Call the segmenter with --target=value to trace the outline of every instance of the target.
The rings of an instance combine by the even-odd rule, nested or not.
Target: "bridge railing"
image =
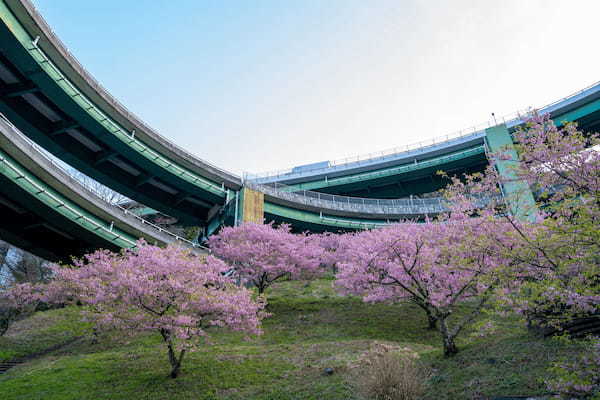
[[[446,199],[442,197],[420,198],[413,197],[394,199],[378,199],[343,196],[311,191],[295,189],[280,183],[258,184],[246,181],[245,186],[277,198],[322,209],[327,209],[357,213],[387,215],[433,215],[450,211],[449,205]],[[476,199],[482,206],[498,196],[480,196]]]
[[[248,172],[243,175],[246,180],[258,180],[268,178],[280,178],[291,177],[308,173],[316,173],[320,171],[333,171],[354,164],[357,166],[364,162],[371,162],[415,151],[425,152],[428,148],[448,142],[452,140],[478,135],[480,131],[475,126],[467,130],[460,131],[440,137],[437,137],[423,141],[418,142],[370,153],[352,156],[330,161],[328,166],[304,169],[300,171],[294,171],[294,167],[272,171],[257,173],[252,173]]]
[[[394,222],[390,221],[382,222],[365,222],[351,221],[330,217],[322,216],[321,220],[331,225],[336,225],[342,227],[348,227],[356,229],[361,229],[365,230],[369,229],[380,228],[392,225]]]
[[[13,132],[22,139],[40,155],[55,167],[79,183],[82,187],[99,200],[106,204],[117,211],[129,217],[134,218],[142,224],[147,226],[159,232],[172,238],[176,241],[191,247],[205,248],[202,246],[148,221],[118,204],[114,204],[106,201],[98,190],[95,182],[83,180],[66,164],[52,155],[17,129],[10,121],[7,117],[0,113],[0,118],[10,127]]]
[[[261,185],[250,182],[246,182],[246,186],[266,194],[295,203],[327,209],[359,213],[378,214],[420,214],[439,213],[448,209],[442,205],[441,198],[421,199],[412,198],[404,199],[376,199],[349,197],[304,190],[294,191],[285,185],[278,183],[265,184]]]

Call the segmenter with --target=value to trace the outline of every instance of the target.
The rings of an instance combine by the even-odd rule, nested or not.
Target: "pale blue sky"
[[[398,0],[279,1],[119,0],[88,1],[74,0],[34,0],[37,7],[62,40],[89,71],[125,105],[166,136],[198,156],[233,172],[271,170],[380,150],[446,134],[489,119],[492,111],[499,115],[530,106],[540,106],[600,80],[600,54],[597,50],[599,0],[474,0],[470,1]]]

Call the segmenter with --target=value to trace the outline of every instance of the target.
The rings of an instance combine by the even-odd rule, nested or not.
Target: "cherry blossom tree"
[[[493,155],[490,167],[482,174],[468,176],[461,180],[455,178],[445,194],[453,199],[461,199],[465,210],[470,208],[473,213],[493,213],[503,208],[502,218],[511,228],[511,240],[499,243],[510,242],[510,246],[500,249],[512,265],[519,265],[520,273],[529,275],[517,291],[512,291],[503,298],[505,305],[524,314],[529,322],[556,329],[570,328],[574,319],[593,316],[597,319],[600,312],[600,271],[598,267],[600,250],[600,141],[599,135],[582,133],[571,123],[558,127],[546,116],[534,114],[527,122],[525,127],[514,134],[519,159],[514,159],[515,153],[503,150]],[[537,195],[537,219],[532,222],[524,221],[507,207],[492,203],[478,205],[479,209],[467,200],[469,196],[497,191],[512,180],[519,180],[526,183]],[[508,161],[512,166],[512,177],[502,177],[495,168],[495,162]],[[517,192],[511,200],[518,204],[522,194]]]
[[[338,234],[327,232],[320,234],[312,234],[309,239],[313,241],[313,245],[320,249],[320,264],[322,268],[330,269],[333,273],[337,273],[337,265],[345,260],[347,253],[346,251],[347,247],[351,242],[352,234]]]
[[[120,253],[113,253],[105,250],[94,252],[75,262],[72,267],[54,266],[55,279],[45,288],[44,300],[50,302],[76,301],[88,308],[87,316],[94,321],[97,329],[117,329],[127,334],[143,332],[159,332],[167,347],[172,379],[177,377],[186,351],[195,349],[202,342],[206,343],[207,330],[212,327],[224,327],[253,334],[260,334],[260,320],[266,315],[263,311],[264,305],[261,299],[254,300],[250,291],[236,286],[221,273],[229,268],[225,263],[211,256],[206,257],[195,254],[190,250],[174,246],[163,248],[148,245],[140,240],[136,250],[124,250]]]
[[[428,317],[429,327],[438,329],[442,337],[445,355],[450,356],[458,351],[454,340],[460,333],[478,314],[504,279],[503,261],[493,249],[497,245],[492,241],[485,240],[491,228],[498,229],[497,224],[488,217],[474,218],[459,214],[438,222],[396,224],[382,229],[362,232],[354,235],[351,246],[347,248],[348,260],[340,264],[336,283],[342,292],[362,296],[366,302],[395,302],[405,300],[412,302],[424,310]],[[465,316],[451,323],[449,318],[461,303],[472,298],[474,303]],[[474,239],[478,245],[473,245]]]
[[[28,283],[21,283],[0,291],[0,336],[4,335],[8,330],[11,324],[21,317],[34,311],[42,298],[42,294],[39,285]]]
[[[213,235],[209,240],[210,249],[215,255],[231,265],[244,283],[248,283],[255,286],[261,295],[273,282],[283,278],[309,277],[319,273],[319,266],[322,252],[322,248],[309,235],[291,233],[289,225],[282,225],[275,227],[271,224],[245,223],[236,227],[224,227],[218,235]]]

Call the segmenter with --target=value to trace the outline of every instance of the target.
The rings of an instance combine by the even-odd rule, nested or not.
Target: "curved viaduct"
[[[193,243],[145,221],[117,205],[109,204],[89,188],[85,186],[13,126],[4,116],[0,114],[0,206],[0,237],[21,248],[52,261],[68,261],[71,256],[79,256],[98,248],[118,249],[135,247],[137,240],[141,238],[150,243],[162,245],[177,242],[188,246],[197,247]]]
[[[148,207],[177,218],[182,224],[202,226],[207,234],[224,224],[268,220],[291,223],[298,230],[345,230],[378,227],[389,222],[439,213],[444,210],[443,202],[431,194],[446,184],[435,172],[441,169],[451,174],[482,170],[487,164],[486,152],[511,142],[511,133],[524,122],[518,117],[449,137],[359,158],[301,166],[284,171],[241,178],[187,152],[156,132],[109,94],[77,61],[57,37],[28,0],[0,0],[0,111],[10,123],[2,120],[2,153],[44,183],[46,191],[52,190],[79,206],[86,202],[66,192],[60,180],[41,175],[54,173],[50,165],[30,151],[31,159],[26,160],[13,154],[25,142],[9,132],[18,130],[49,152],[104,185]],[[131,240],[143,237],[163,243],[173,239],[151,229],[143,230],[138,221],[119,214],[116,209],[90,208],[89,200],[86,209],[123,236],[118,240],[96,234],[86,236],[89,229],[47,207],[27,211],[33,220],[31,229],[19,229],[15,224],[1,228],[0,234],[26,248],[39,247],[36,224],[39,218],[55,229],[64,226],[67,234],[82,241],[63,245],[73,254],[95,247],[128,247],[125,237]],[[586,131],[597,131],[600,125],[600,82],[540,109],[558,122],[575,121]],[[16,209],[25,207],[34,195],[16,187],[12,192],[2,192],[2,197]],[[4,174],[3,180],[15,185],[14,179]],[[56,246],[36,250],[39,254]]]

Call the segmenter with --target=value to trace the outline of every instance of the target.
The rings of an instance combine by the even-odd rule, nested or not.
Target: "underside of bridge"
[[[3,240],[48,260],[65,262],[69,262],[71,256],[79,256],[99,248],[114,250],[135,247],[137,239],[142,238],[150,243],[165,244],[178,241],[183,244],[187,243],[159,230],[118,206],[108,202],[87,186],[83,185],[77,178],[38,147],[0,114],[0,216],[0,236]]]
[[[4,176],[0,176],[0,183],[3,189],[0,195],[0,238],[20,248],[51,261],[69,261],[72,256],[80,256],[96,249],[103,248],[118,251],[120,246],[83,229],[76,223],[67,219],[53,208],[37,201],[32,201],[31,195],[14,184]]]
[[[205,225],[211,210],[225,205],[228,189],[225,181],[199,175],[181,166],[138,140],[134,128],[124,127],[109,116],[109,108],[102,109],[88,98],[56,65],[58,61],[49,59],[42,48],[51,46],[49,42],[32,37],[16,17],[17,12],[23,13],[19,2],[0,2],[0,14],[2,18],[0,25],[0,111],[8,117],[12,123],[53,154],[87,175],[126,196],[171,215],[188,224]]]
[[[338,178],[339,184],[334,180],[329,180],[327,186],[313,189],[320,192],[353,197],[391,199],[413,196],[419,197],[440,190],[448,184],[448,179],[438,173],[443,172],[449,176],[459,176],[483,171],[488,164],[484,151],[462,159],[411,171],[380,177],[369,178],[368,176],[356,182],[343,183],[344,179]],[[373,175],[386,170],[376,170]]]

